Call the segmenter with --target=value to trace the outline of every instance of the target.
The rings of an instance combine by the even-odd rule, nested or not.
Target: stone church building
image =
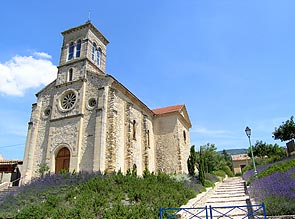
[[[177,105],[151,110],[123,85],[112,76],[105,72],[106,64],[106,49],[109,42],[90,21],[80,26],[62,32],[63,40],[59,65],[56,79],[36,94],[37,102],[32,105],[32,111],[29,123],[22,172],[22,176],[26,175],[26,181],[37,175],[38,164],[47,163],[52,174],[64,169],[69,171],[110,172],[121,170],[124,174],[135,165],[139,176],[146,168],[152,172],[163,171],[173,173],[187,173],[187,161],[190,149],[190,136],[189,131],[191,124],[185,105]]]

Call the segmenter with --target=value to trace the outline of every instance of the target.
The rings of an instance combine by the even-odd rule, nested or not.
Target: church
[[[32,105],[31,117],[29,122],[22,171],[26,181],[38,176],[38,165],[47,163],[51,173],[57,173],[63,170],[73,171],[104,172],[120,172],[125,173],[135,167],[138,175],[141,175],[146,168],[151,172],[163,171],[169,173],[187,173],[187,161],[190,150],[190,136],[189,131],[191,124],[185,105],[181,104],[157,109],[150,109],[120,82],[105,72],[106,66],[106,50],[109,42],[103,35],[89,20],[84,24],[62,32],[63,41],[57,75],[56,79],[41,90],[36,94],[37,102]]]

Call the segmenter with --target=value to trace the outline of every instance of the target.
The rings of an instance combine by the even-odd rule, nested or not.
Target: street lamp
[[[257,176],[257,172],[254,158],[253,153],[252,146],[250,138],[251,134],[251,129],[247,126],[245,130],[247,136],[249,140],[251,154],[253,165],[255,178]]]

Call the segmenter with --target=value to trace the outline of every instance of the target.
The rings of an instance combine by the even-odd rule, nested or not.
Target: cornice
[[[84,24],[67,30],[62,32],[63,37],[64,36],[71,33],[87,28],[91,30],[106,46],[109,42],[103,35],[92,23],[88,21]]]

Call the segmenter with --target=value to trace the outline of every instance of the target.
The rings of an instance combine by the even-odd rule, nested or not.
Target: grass
[[[148,174],[143,178],[131,175],[125,176],[121,174],[112,174],[108,175],[83,173],[73,174],[68,173],[66,174],[55,174],[35,181],[29,185],[21,188],[22,191],[17,195],[7,197],[4,203],[0,204],[0,218],[101,218],[118,218],[159,218],[159,207],[178,207],[187,203],[188,200],[195,197],[197,193],[201,192],[205,189],[193,180],[189,178],[182,178],[176,179],[160,172],[158,175]]]

